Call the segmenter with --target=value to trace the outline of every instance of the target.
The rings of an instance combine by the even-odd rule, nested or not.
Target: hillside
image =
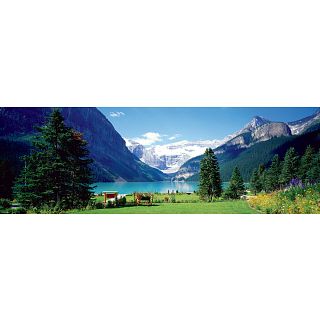
[[[252,171],[260,165],[258,164],[263,164],[268,165],[275,154],[279,154],[280,157],[284,157],[285,153],[289,147],[294,147],[300,155],[303,153],[305,149],[309,144],[318,150],[320,146],[320,129],[318,124],[314,126],[309,128],[306,133],[296,136],[283,137],[273,138],[267,141],[260,142],[246,149],[239,149],[236,153],[231,151],[224,153],[217,154],[218,161],[219,161],[222,179],[224,181],[228,181],[230,178],[234,167],[238,166],[245,181],[249,181]],[[190,168],[194,172],[199,171],[201,156],[191,159],[181,167],[180,172],[190,172]],[[200,175],[196,174],[190,176],[185,180],[192,181],[197,181]]]
[[[90,154],[94,161],[93,170],[97,181],[158,181],[166,179],[166,175],[160,171],[150,167],[142,162],[128,150],[124,140],[104,115],[97,108],[61,108],[66,124],[78,131],[83,133],[84,137],[88,142],[88,146]],[[1,146],[4,151],[0,153],[1,157],[9,157],[15,159],[12,163],[17,169],[17,159],[20,155],[30,152],[30,142],[36,131],[35,127],[43,125],[52,110],[51,108],[0,108],[0,138],[2,139]],[[8,152],[9,145],[11,146]]]

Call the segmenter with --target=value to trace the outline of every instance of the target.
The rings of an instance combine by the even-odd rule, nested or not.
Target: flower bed
[[[264,213],[290,213],[303,214],[320,213],[320,184],[316,185],[308,186],[295,186],[288,189],[288,190],[276,192],[268,194],[260,194],[256,196],[252,197],[248,200],[249,204],[254,208]]]

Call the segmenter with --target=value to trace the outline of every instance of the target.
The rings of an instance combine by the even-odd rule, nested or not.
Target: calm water
[[[198,190],[198,182],[178,182],[163,181],[159,182],[101,182],[95,183],[96,187],[94,190],[95,193],[100,193],[104,191],[116,191],[122,194],[129,194],[135,192],[150,192],[167,193],[168,191],[172,192],[172,190],[182,192],[192,192]],[[225,187],[227,183],[223,183],[223,187]]]

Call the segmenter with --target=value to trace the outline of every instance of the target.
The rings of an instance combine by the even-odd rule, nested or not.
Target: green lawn
[[[199,202],[197,203],[156,203],[151,206],[131,206],[115,208],[98,209],[78,211],[74,210],[67,213],[106,214],[221,214],[242,214],[259,213],[248,206],[247,202],[242,200],[237,201],[219,201],[212,203]]]

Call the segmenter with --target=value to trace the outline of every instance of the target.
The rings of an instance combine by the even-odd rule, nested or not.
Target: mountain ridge
[[[234,161],[241,153],[258,143],[269,141],[269,140],[279,138],[288,138],[301,135],[314,125],[320,122],[320,109],[319,109],[310,116],[291,122],[277,122],[268,120],[258,116],[253,117],[252,120],[241,129],[234,134],[229,136],[231,139],[214,149],[215,152],[222,165],[226,162]],[[190,179],[199,172],[200,162],[202,155],[190,159],[180,167],[180,168],[174,175],[174,179],[179,180]],[[225,177],[229,177],[230,173],[230,169],[225,175]]]
[[[87,141],[90,154],[94,161],[93,169],[98,181],[161,181],[167,178],[165,174],[158,170],[150,167],[142,162],[127,149],[125,141],[115,129],[109,120],[96,108],[72,108],[66,107],[60,109],[67,125],[82,133]],[[53,108],[0,108],[0,138],[5,139],[17,140],[22,141],[25,137],[25,144],[30,146],[30,139],[36,132],[35,127],[43,125]]]

